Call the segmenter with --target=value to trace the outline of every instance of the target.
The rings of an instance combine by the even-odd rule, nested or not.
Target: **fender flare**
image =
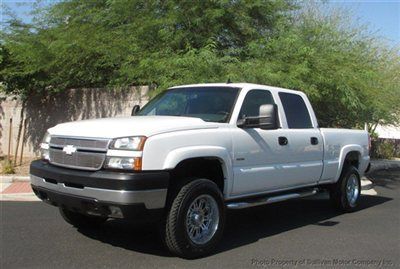
[[[215,158],[220,161],[224,177],[224,196],[228,194],[228,190],[230,190],[232,183],[233,185],[232,159],[227,149],[222,147],[214,146],[192,146],[188,147],[178,148],[169,152],[164,162],[163,167],[164,170],[168,170],[173,169],[181,162],[188,159],[197,158]]]
[[[337,173],[334,182],[337,182],[339,179],[343,169],[345,160],[349,152],[357,152],[359,155],[360,160],[361,158],[363,150],[363,148],[359,145],[355,144],[351,144],[343,147],[340,152],[339,159],[339,165]]]

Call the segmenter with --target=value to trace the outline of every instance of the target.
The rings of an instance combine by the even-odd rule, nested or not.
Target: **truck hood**
[[[218,123],[214,123],[206,122],[198,118],[186,117],[164,116],[136,116],[132,117],[108,118],[78,121],[59,124],[54,127],[49,129],[48,132],[52,135],[100,138],[113,138],[131,136],[139,136],[143,135],[148,137],[157,134],[177,131],[198,129],[211,128],[218,128]]]

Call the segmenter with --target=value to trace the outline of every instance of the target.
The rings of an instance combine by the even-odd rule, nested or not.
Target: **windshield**
[[[230,118],[239,89],[240,88],[224,87],[191,87],[186,88],[180,88],[168,90],[160,94],[153,99],[139,111],[137,115],[146,116],[154,115],[175,116],[197,117],[205,121],[214,122],[228,122]]]

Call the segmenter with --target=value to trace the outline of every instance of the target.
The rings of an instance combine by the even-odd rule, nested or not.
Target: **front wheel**
[[[331,200],[336,207],[340,210],[346,212],[351,212],[355,210],[358,204],[358,202],[361,192],[361,187],[360,176],[358,170],[353,166],[348,166],[344,168],[340,178],[338,182],[331,187],[330,192],[330,196]]]
[[[225,206],[221,192],[215,183],[206,179],[197,179],[183,186],[173,201],[170,209],[168,213],[165,228],[165,241],[167,246],[172,253],[184,258],[195,258],[206,255],[212,251],[216,246],[221,238],[223,232],[225,219]]]

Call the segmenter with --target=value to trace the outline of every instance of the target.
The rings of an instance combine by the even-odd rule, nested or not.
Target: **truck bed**
[[[337,181],[340,175],[341,168],[343,162],[342,161],[349,152],[356,151],[360,152],[358,169],[362,177],[369,163],[369,142],[368,133],[363,130],[337,129],[333,128],[321,128],[320,130],[324,140],[324,155],[323,159],[324,167],[320,182],[321,183],[329,183]]]

